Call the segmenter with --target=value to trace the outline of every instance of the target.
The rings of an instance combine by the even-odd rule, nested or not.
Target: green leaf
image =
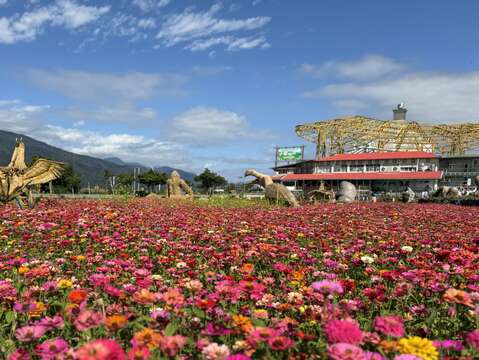
[[[15,321],[16,317],[16,315],[14,311],[8,311],[5,316],[5,318],[7,323],[11,323]]]
[[[193,308],[192,311],[194,315],[200,318],[203,318],[205,315],[204,311],[201,311],[203,310],[197,308]]]
[[[173,336],[176,332],[178,328],[178,324],[174,322],[170,322],[165,329],[164,332],[166,336]]]

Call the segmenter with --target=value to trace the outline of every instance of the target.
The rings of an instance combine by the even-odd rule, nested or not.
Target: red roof
[[[288,181],[303,180],[441,180],[443,173],[442,171],[420,171],[418,172],[360,172],[338,173],[303,174],[288,174],[281,176],[275,176],[274,180]]]
[[[354,160],[377,160],[400,159],[415,159],[434,158],[438,158],[439,156],[433,153],[428,152],[414,151],[402,151],[398,152],[376,152],[368,153],[346,154],[337,154],[316,160],[319,162],[337,161]]]

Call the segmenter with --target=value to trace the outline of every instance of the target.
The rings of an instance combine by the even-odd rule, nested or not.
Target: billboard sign
[[[304,148],[302,147],[289,147],[285,148],[277,148],[277,160],[280,161],[293,161],[302,160],[303,158],[303,154]]]

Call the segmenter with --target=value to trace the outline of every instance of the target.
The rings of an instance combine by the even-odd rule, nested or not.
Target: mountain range
[[[108,171],[115,175],[122,173],[133,173],[134,168],[139,167],[143,173],[151,168],[141,164],[125,162],[116,157],[101,159],[89,156],[76,154],[50,145],[27,136],[6,131],[0,130],[0,166],[6,166],[10,161],[15,144],[16,138],[22,138],[26,146],[26,161],[30,162],[34,156],[37,156],[70,164],[76,173],[81,177],[82,185],[86,186],[88,183],[92,186],[97,185],[103,186],[105,184],[104,173]],[[158,166],[153,168],[169,175],[173,170],[177,170],[184,179],[192,182],[196,174],[178,169],[162,166]]]

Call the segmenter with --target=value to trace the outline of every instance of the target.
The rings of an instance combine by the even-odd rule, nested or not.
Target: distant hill
[[[179,169],[165,166],[156,166],[153,168],[157,171],[170,175],[172,171],[177,170],[180,176],[184,179],[193,184],[196,174]],[[137,167],[142,168],[142,171],[147,170],[148,168],[139,163],[125,162],[117,157],[110,157],[103,159],[105,160],[114,163],[118,165]]]
[[[179,169],[163,166],[161,167],[155,167],[154,169],[157,171],[165,173],[168,175],[170,175],[172,171],[176,170],[184,180],[186,180],[190,183],[194,183],[194,179],[196,176],[196,174]]]
[[[75,154],[36,140],[30,137],[6,131],[0,130],[0,166],[6,166],[10,161],[15,143],[15,139],[22,137],[26,147],[26,161],[30,162],[34,156],[38,156],[62,162],[68,163],[73,167],[74,171],[80,175],[83,185],[90,183],[91,186],[98,185],[105,185],[104,173],[106,169],[114,175],[127,172],[132,173],[135,167],[141,167],[143,172],[149,168],[138,164],[132,164],[126,163],[118,158],[100,159],[89,156]],[[180,174],[188,180],[196,175],[179,170]],[[171,169],[159,167],[160,171],[170,173],[162,169]]]

